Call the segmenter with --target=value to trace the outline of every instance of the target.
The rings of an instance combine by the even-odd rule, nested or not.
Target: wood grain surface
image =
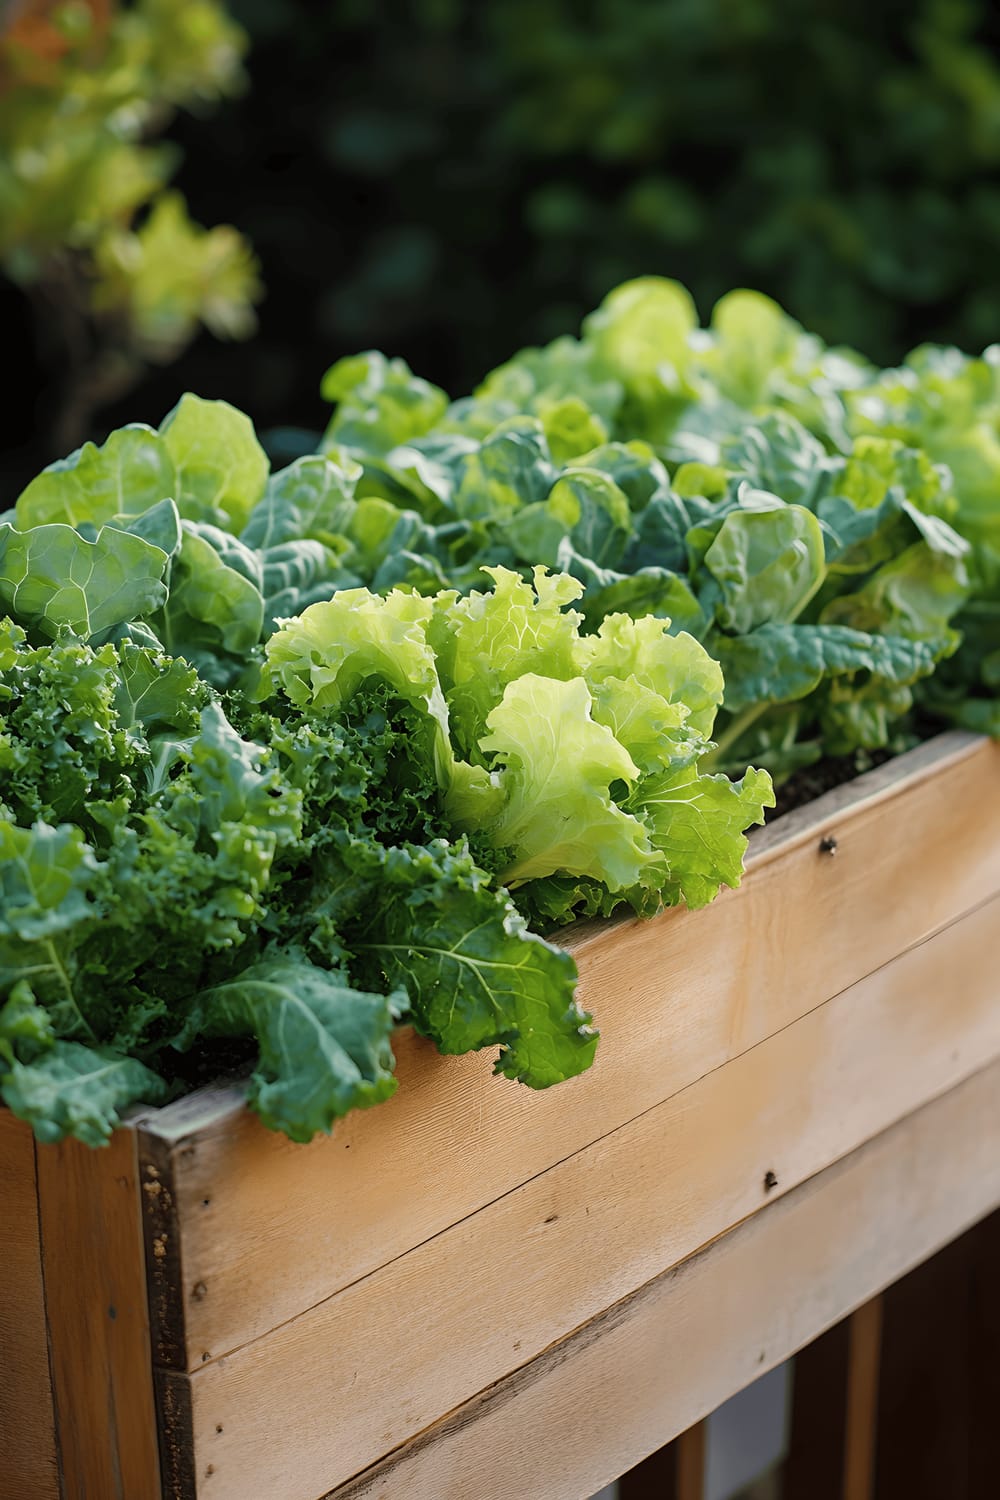
[[[680,1093],[331,1298],[224,1357],[206,1360],[190,1379],[195,1470],[212,1469],[212,1500],[242,1500],[254,1482],[273,1500],[312,1500],[558,1341],[669,1268],[1000,1055],[1000,1010],[994,955],[1000,922],[1000,896]],[[272,1268],[264,1262],[247,1296],[264,1296]]]
[[[243,1107],[239,1089],[208,1090],[148,1117],[142,1149],[173,1194],[176,1226],[168,1248],[184,1262],[183,1284],[175,1277],[159,1298],[156,1342],[166,1366],[194,1371],[308,1309],[594,1142],[784,1029],[1000,889],[1000,748],[978,738],[948,734],[762,830],[744,886],[700,912],[671,911],[650,922],[620,921],[582,928],[570,939],[581,968],[581,997],[596,1012],[604,1037],[591,1072],[542,1094],[492,1076],[492,1053],[442,1059],[431,1044],[405,1031],[397,1039],[399,1093],[375,1111],[356,1114],[305,1148],[268,1132]],[[818,841],[832,831],[838,842],[835,856],[821,854]]]
[[[59,1500],[53,1403],[50,1378],[36,1190],[34,1141],[29,1127],[0,1108],[0,1265],[4,1289],[0,1299],[0,1500]]]

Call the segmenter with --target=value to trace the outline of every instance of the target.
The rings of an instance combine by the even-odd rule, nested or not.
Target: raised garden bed
[[[203,1089],[168,1107],[137,1114],[102,1153],[71,1143],[36,1148],[21,1122],[0,1114],[4,1260],[16,1294],[2,1307],[4,1496],[315,1500],[323,1496],[496,1497],[532,1493],[577,1500],[624,1470],[1000,1204],[1000,1001],[995,956],[1000,923],[1000,747],[971,735],[947,734],[773,822],[753,839],[745,884],[703,910],[583,926],[566,937],[580,965],[583,1003],[600,1010],[604,1040],[592,1071],[543,1094],[492,1078],[490,1056],[443,1057],[408,1030],[398,1036],[400,1093],[303,1148],[267,1131],[243,1107],[237,1085]]]

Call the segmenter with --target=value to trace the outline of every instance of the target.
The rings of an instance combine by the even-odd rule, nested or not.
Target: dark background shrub
[[[923,339],[955,341],[974,350],[1000,336],[1000,11],[982,0],[645,0],[397,0],[234,0],[231,9],[251,35],[250,89],[209,121],[182,118],[171,132],[186,154],[178,181],[196,218],[236,223],[257,249],[268,291],[255,343],[235,350],[202,338],[171,368],[158,371],[105,421],[160,418],[184,387],[233,400],[262,424],[318,425],[324,419],[316,388],[323,368],[344,352],[375,346],[399,355],[456,394],[517,347],[568,330],[618,281],[648,271],[678,277],[692,288],[703,314],[732,285],[751,285],[774,295],[808,326],[890,363]]]

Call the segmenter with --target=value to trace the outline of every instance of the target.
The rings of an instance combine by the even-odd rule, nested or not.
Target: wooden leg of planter
[[[618,1482],[619,1500],[703,1500],[707,1421],[701,1421],[620,1478]]]
[[[874,1485],[882,1311],[881,1298],[874,1298],[795,1356],[790,1446],[784,1473],[784,1500],[875,1500]]]
[[[876,1443],[879,1395],[879,1379],[883,1307],[883,1297],[875,1297],[856,1311],[848,1321],[848,1357],[842,1500],[874,1500]]]
[[[885,1328],[880,1403],[877,1500],[995,1500],[1000,1490],[1000,1437],[995,1416],[1000,1405],[1000,1214],[993,1215],[888,1290],[885,1296]]]

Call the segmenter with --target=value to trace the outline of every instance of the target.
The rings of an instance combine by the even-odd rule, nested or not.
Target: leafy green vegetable
[[[133,1099],[162,1097],[184,1069],[177,1054],[218,1041],[246,1049],[249,1101],[268,1125],[302,1141],[395,1089],[390,1032],[405,1017],[444,1052],[499,1047],[498,1072],[542,1088],[589,1066],[598,1037],[576,1003],[573,959],[536,931],[627,905],[643,916],[678,901],[697,908],[740,879],[748,829],[773,805],[772,782],[825,755],[858,756],[907,744],[932,718],[996,732],[1000,678],[999,399],[995,361],[920,350],[902,372],[878,372],[813,340],[765,298],[741,292],[724,299],[703,331],[683,288],[647,277],[614,292],[574,340],[519,354],[458,403],[380,354],[340,361],[323,384],[336,409],[323,448],[273,475],[246,419],[223,403],[184,398],[159,431],[133,427],[44,471],[0,528],[0,788],[0,1094],[48,1139],[68,1131],[98,1142]]]

